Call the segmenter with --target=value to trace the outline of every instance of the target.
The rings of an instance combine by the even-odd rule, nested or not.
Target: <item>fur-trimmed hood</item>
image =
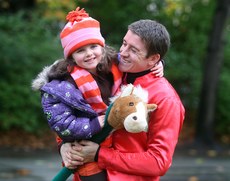
[[[57,60],[52,64],[52,65],[44,67],[42,71],[38,74],[36,78],[32,80],[32,86],[31,84],[32,90],[37,91],[39,91],[43,85],[46,85],[44,84],[48,83],[48,75],[52,67],[58,63],[59,62],[64,60],[63,59]]]

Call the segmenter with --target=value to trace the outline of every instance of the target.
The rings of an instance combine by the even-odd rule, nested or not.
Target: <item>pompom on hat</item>
[[[98,44],[102,46],[105,46],[105,41],[101,34],[100,29],[100,23],[96,20],[90,17],[89,16],[84,9],[80,9],[80,7],[77,7],[75,11],[70,11],[66,17],[66,19],[68,22],[64,27],[60,34],[61,42],[62,46],[64,50],[64,57],[67,58],[76,50],[79,48],[89,44]]]

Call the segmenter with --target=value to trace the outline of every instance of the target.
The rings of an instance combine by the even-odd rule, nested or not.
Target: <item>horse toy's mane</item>
[[[122,85],[121,88],[121,94],[115,96],[110,98],[111,103],[113,103],[118,97],[122,96],[122,97],[131,95],[132,94],[138,97],[143,101],[147,103],[148,99],[148,92],[141,87],[140,85],[134,86],[131,84],[127,84],[129,85]]]

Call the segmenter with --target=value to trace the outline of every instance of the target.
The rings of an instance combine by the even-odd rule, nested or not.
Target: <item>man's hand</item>
[[[60,151],[61,156],[65,166],[66,167],[70,169],[74,169],[78,167],[76,166],[83,165],[83,158],[81,158],[73,148],[73,144],[71,143],[66,143],[62,145]]]
[[[75,151],[75,153],[80,157],[78,158],[83,158],[83,162],[85,163],[89,162],[93,162],[97,151],[99,147],[99,145],[98,144],[91,141],[85,140],[83,140],[77,143],[75,142],[73,146],[72,147]]]

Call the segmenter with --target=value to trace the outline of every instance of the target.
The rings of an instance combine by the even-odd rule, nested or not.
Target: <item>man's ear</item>
[[[149,58],[149,59],[148,63],[150,67],[153,67],[160,59],[160,54],[153,54],[155,55],[151,55]]]

